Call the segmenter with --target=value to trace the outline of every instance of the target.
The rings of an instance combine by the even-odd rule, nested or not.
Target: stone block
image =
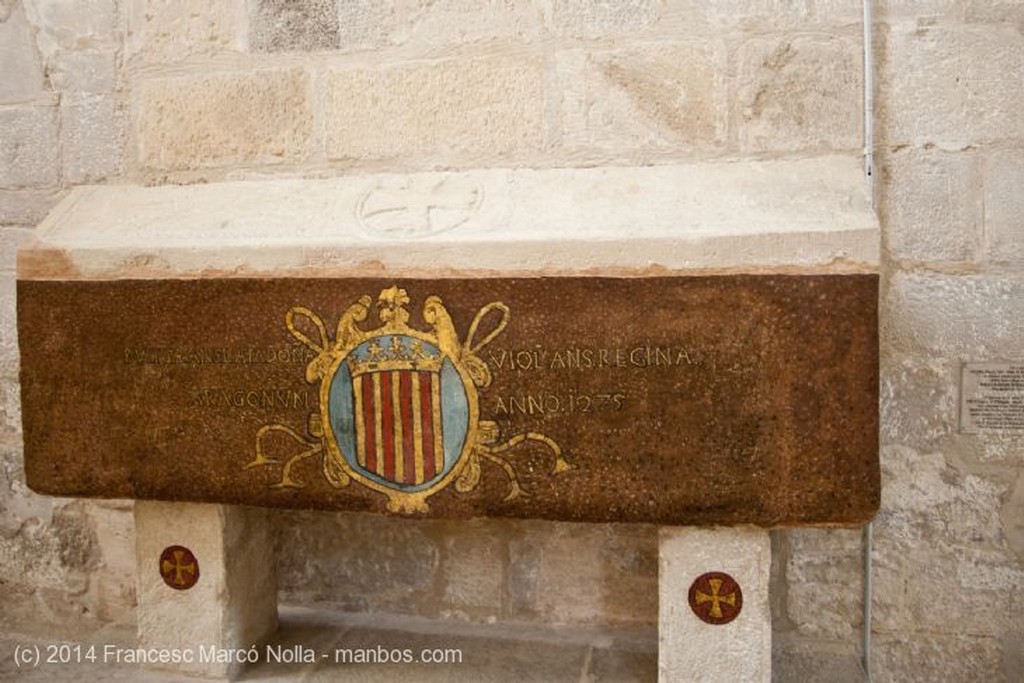
[[[15,439],[21,436],[21,407],[19,387],[16,381],[11,380],[2,380],[2,393],[3,405],[0,409],[0,415],[2,415],[2,425],[7,435],[15,435]],[[11,369],[17,373],[17,364]],[[8,373],[8,368],[4,366],[4,371]]]
[[[93,48],[114,48],[116,42],[115,31],[117,20],[117,9],[115,0],[26,0],[25,6],[29,21],[37,28],[36,40],[45,58],[51,58],[61,51],[74,51]]]
[[[992,275],[959,275],[919,272],[898,272],[892,278],[882,306],[885,310],[883,338],[888,337],[896,350],[911,353],[924,353],[967,361],[995,360],[1018,357],[1024,345],[1024,278]]]
[[[106,500],[100,503],[89,501],[85,510],[95,535],[98,564],[92,583],[93,598],[96,606],[96,618],[107,623],[122,618],[124,614],[134,609],[136,605],[135,566],[135,529],[131,501],[119,508],[111,507]]]
[[[999,520],[991,515],[1006,487],[987,483],[980,485],[953,473],[945,472],[947,492],[965,488],[971,495],[957,493],[933,496],[931,490],[937,488],[930,472],[919,478],[915,471],[903,475],[916,483],[902,483],[902,489],[915,488],[918,508],[925,508],[930,500],[936,500],[932,511],[915,513],[918,520],[907,522],[906,506],[890,517],[885,503],[875,532],[875,623],[877,631],[885,633],[950,633],[950,625],[955,624],[955,634],[998,637],[1019,630],[1019,616],[1024,604],[1024,570],[1002,537]],[[900,491],[895,497],[907,498]],[[964,521],[956,519],[962,513]]]
[[[813,16],[813,9],[811,0],[721,0],[708,4],[709,23],[719,31],[732,31],[739,30],[752,34],[791,29],[809,24]]]
[[[337,4],[337,47],[343,51],[373,48],[389,44],[396,30],[396,3],[386,0],[343,0]],[[473,13],[466,17],[453,17],[453,26],[463,29],[463,20],[471,17],[479,17],[478,13]],[[443,2],[428,2],[428,9],[443,12]],[[450,29],[451,24],[441,24]]]
[[[1000,518],[1007,543],[1019,556],[1024,556],[1024,473],[1020,474],[1000,510]]]
[[[343,515],[300,512],[281,513],[281,547],[279,558],[283,602],[323,604],[348,611],[373,610],[400,613],[428,613],[435,609],[435,591],[443,551],[436,537],[437,523],[354,514]]]
[[[907,150],[886,156],[882,161],[883,195],[883,211],[887,217],[888,248],[892,257],[898,260],[925,261],[965,261],[974,258],[981,238],[982,216],[988,209],[982,205],[980,164],[974,155],[933,151],[921,152]]]
[[[916,547],[923,543],[939,542],[963,546],[998,547],[1004,544],[1003,530],[998,516],[992,512],[999,509],[1001,499],[1006,493],[1006,487],[986,478],[962,472],[948,464],[942,453],[921,453],[906,447],[891,446],[884,449],[882,456],[883,478],[883,503],[875,525],[881,544],[892,543],[898,548]]]
[[[529,522],[522,525],[522,536],[509,542],[510,556],[524,564],[510,563],[510,595],[513,601],[513,615],[529,616],[558,624],[630,623],[649,624],[654,622],[657,614],[657,552],[656,527],[608,527],[592,525],[548,524]]]
[[[536,540],[538,534],[543,535],[551,532],[551,526],[525,523],[518,528],[525,528],[529,537],[511,539],[508,545],[509,552],[507,568],[507,577],[508,615],[514,619],[529,619],[535,616],[538,591],[544,587],[539,585],[542,552]]]
[[[720,20],[721,16],[715,17],[711,16],[715,11],[715,5],[701,0],[663,0],[659,4],[657,20],[644,28],[641,39],[662,39],[679,40],[684,37],[703,35],[719,38],[729,30],[719,24],[713,25],[709,22],[713,19]]]
[[[471,160],[476,164],[501,159],[507,162],[511,155],[542,149],[544,142],[544,66],[538,59],[505,57],[471,60],[459,59],[375,69],[351,68],[330,70],[326,80],[326,146],[329,159],[383,159],[422,156],[432,165]]]
[[[16,546],[24,540],[17,540],[21,528],[30,527],[40,520],[50,518],[55,502],[52,498],[36,495],[26,486],[20,445],[16,443],[5,443],[0,446],[0,515],[0,563],[7,572],[18,555]],[[32,575],[11,574],[12,577]],[[5,538],[11,545],[4,546]],[[10,384],[9,379],[3,384]]]
[[[834,30],[839,29],[844,29],[851,34],[855,33],[859,36],[862,32],[863,12],[864,5],[863,0],[815,0],[811,4],[812,13],[814,23],[822,27],[828,27]],[[878,0],[875,0],[874,8],[878,7]],[[878,10],[875,8],[876,20]]]
[[[995,432],[962,438],[968,445],[965,451],[975,455],[978,461],[985,463],[1016,466],[1024,462],[1024,449],[1017,433],[1004,433]]]
[[[700,672],[699,680],[709,683],[743,681],[767,683],[771,678],[772,631],[768,597],[768,581],[770,562],[770,544],[767,530],[746,527],[720,528],[697,528],[663,527],[659,532],[659,639],[658,656],[659,680],[663,683],[690,680],[694,672]],[[703,598],[694,592],[695,603],[705,605],[709,618],[733,618],[726,622],[708,623],[698,617],[689,600],[691,586],[704,591]],[[731,584],[696,583],[697,579],[710,572],[725,573],[739,586],[740,597]],[[728,607],[738,605],[738,614]]]
[[[30,228],[13,226],[9,227],[0,228],[0,272],[5,273],[13,273],[16,266],[16,252],[19,246],[23,244],[34,235],[34,231]]]
[[[877,20],[891,22],[909,19],[920,21],[932,24],[939,20],[951,23],[958,23],[963,20],[964,12],[964,0],[878,0],[873,4]]]
[[[13,273],[3,272],[0,276],[0,377],[16,378],[19,370],[19,356],[16,311],[16,281]],[[15,406],[9,404],[4,406],[8,418],[10,418],[10,409]]]
[[[565,94],[561,101],[563,147],[579,147],[618,152],[624,149],[644,151],[713,150],[724,145],[726,124],[725,50],[717,43],[694,42],[690,43],[663,43],[606,52],[593,52],[585,55],[560,55],[557,69],[560,86]]]
[[[20,3],[14,5],[9,15],[0,20],[0,74],[4,74],[0,81],[0,103],[23,101],[32,97],[45,89],[44,74],[35,42],[23,8]]]
[[[1024,607],[1023,570],[1018,564],[1000,553],[1000,557],[977,557],[978,553],[939,544],[931,544],[938,552],[902,547],[890,547],[884,544],[879,546],[879,552],[891,556],[902,554],[898,561],[905,593],[902,610],[884,621],[880,619],[876,622],[883,631],[896,632],[950,633],[950,626],[955,625],[952,633],[961,635],[997,637],[1020,628],[1019,614]],[[978,605],[986,605],[989,609],[979,609]],[[991,550],[984,555],[996,555]]]
[[[621,648],[596,646],[588,651],[587,662],[583,680],[595,683],[635,681],[655,681],[658,674],[656,643],[649,647],[627,645]]]
[[[861,147],[861,49],[859,40],[842,38],[788,37],[782,40],[754,39],[742,44],[738,53],[739,83],[734,121],[741,150],[748,152],[791,152],[817,150],[853,150]]]
[[[554,55],[548,74],[549,88],[560,93],[559,97],[551,103],[552,109],[556,112],[558,125],[550,130],[549,140],[552,147],[556,149],[580,149],[585,151],[593,145],[588,120],[590,115],[588,102],[597,94],[591,91],[603,81],[590,60],[590,56],[585,50],[563,50]],[[594,80],[593,86],[588,82]]]
[[[877,634],[873,641],[873,680],[879,683],[933,683],[937,681],[986,681],[1011,683],[1004,675],[1003,654],[1000,641],[996,638],[967,635],[947,635],[912,633],[901,633],[892,635]],[[955,626],[955,620],[945,626]]]
[[[312,133],[312,109],[309,76],[301,69],[237,72],[182,78],[149,80],[142,85],[135,104],[139,161],[144,167],[162,170],[182,170],[243,163],[268,165],[304,159],[308,155]]]
[[[1006,681],[1012,681],[1021,680],[1024,676],[1024,633],[1019,630],[1005,634],[1000,640],[1002,648],[1002,658]]]
[[[605,571],[602,579],[600,604],[614,620],[639,624],[652,623],[658,611],[656,588],[658,581],[658,542],[656,529],[645,526],[632,526],[620,525],[606,530],[606,537],[600,549],[600,561]]]
[[[126,0],[123,9],[127,30],[124,42],[125,61],[148,64],[181,62],[189,57],[239,51],[243,49],[246,26],[246,0]]]
[[[904,546],[901,552],[889,552],[884,535],[876,534],[874,538],[874,548],[872,564],[872,624],[873,632],[896,632],[917,628],[917,625],[908,623],[908,609],[906,605],[907,584],[908,578],[907,571],[914,571],[912,564],[910,570],[902,558],[911,550]]]
[[[269,512],[263,509],[181,503],[138,502],[135,507],[135,575],[137,583],[138,647],[193,652],[192,661],[148,662],[146,668],[169,669],[181,674],[223,678],[236,676],[246,664],[234,658],[202,658],[201,647],[223,651],[260,647],[277,630],[277,584]],[[178,548],[176,555],[168,550]]]
[[[524,544],[537,548],[540,557],[536,572],[536,596],[534,604],[536,613],[542,620],[563,624],[593,623],[611,615],[606,614],[596,597],[602,593],[603,567],[599,553],[603,535],[600,527],[559,524],[538,538],[532,534],[526,539],[514,541],[510,545],[516,555],[522,555]]]
[[[795,626],[798,634],[811,637],[847,641],[854,637],[861,621],[861,530],[788,530],[789,552],[785,577],[787,584],[785,611],[789,619]]]
[[[257,0],[252,3],[249,28],[250,46],[255,51],[268,52],[333,50],[339,47],[339,9],[345,14],[346,31],[360,33],[360,28],[374,22],[371,12],[375,3],[362,0],[297,0]]]
[[[849,644],[833,644],[820,641],[802,641],[797,638],[788,638],[775,633],[773,639],[772,674],[775,681],[792,681],[802,683],[863,683],[865,679],[859,656]]]
[[[541,39],[546,35],[544,22],[548,14],[543,3],[532,0],[513,2],[502,0],[407,0],[397,3],[391,3],[384,0],[365,0],[360,3],[343,3],[341,7],[342,48],[355,45],[378,44],[385,39],[430,50],[443,45],[457,46],[505,43],[510,44],[529,42]],[[397,6],[393,12],[385,8]],[[353,27],[346,30],[346,24]]]
[[[114,95],[69,94],[63,96],[61,106],[61,130],[63,162],[64,166],[63,179],[67,182],[76,184],[94,182],[120,175],[123,169],[124,114]]]
[[[1011,621],[1003,630],[1012,630],[1014,626],[1021,626],[1014,618],[1024,607],[1024,567],[1016,556],[1005,548],[1005,544],[1000,543],[998,549],[978,548],[959,548],[956,553],[957,560],[956,579],[966,594],[974,590],[995,592],[1003,595],[1005,609],[1004,616]]]
[[[984,208],[985,233],[988,243],[988,256],[993,262],[1024,262],[1024,194],[1021,190],[1024,185],[1024,149],[1017,148],[993,152],[986,159],[984,174]]]
[[[652,29],[659,20],[661,3],[656,0],[630,0],[623,2],[580,2],[573,0],[554,0],[550,13],[550,23],[552,31],[556,34],[574,38],[587,39],[595,39],[633,35]]]
[[[485,521],[452,525],[444,540],[445,558],[443,567],[444,581],[443,605],[446,612],[451,616],[476,618],[497,616],[501,611],[503,600],[506,553],[504,549],[503,532],[507,526]]]
[[[116,84],[116,53],[112,51],[90,51],[88,52],[61,52],[53,60],[53,65],[50,72],[50,78],[54,88],[67,92],[102,93],[114,91]]]
[[[950,150],[1024,137],[1024,91],[1015,75],[1024,72],[1024,35],[1010,24],[956,29],[939,26],[925,27],[901,23],[892,26],[880,49],[879,89],[889,95],[880,101],[879,132],[890,144],[931,145]]]
[[[687,12],[698,25],[704,12],[712,30],[717,33],[742,33],[752,37],[767,34],[811,32],[816,30],[833,35],[844,33],[850,35],[859,35],[863,13],[861,0],[721,0],[711,3],[700,3],[703,12]],[[669,4],[687,4],[684,0]]]
[[[849,557],[860,551],[861,533],[859,529],[790,529],[785,531],[788,541],[790,553],[805,559],[812,559],[812,566],[825,572],[805,573],[798,570],[802,566],[799,562],[790,568],[800,580],[825,580],[829,567],[816,565],[819,560],[825,560],[827,564],[839,558]],[[831,580],[835,580],[835,575],[831,575]]]
[[[0,188],[46,187],[55,185],[58,181],[58,170],[57,111],[55,107],[26,105],[0,110],[0,184]]]
[[[29,585],[38,590],[66,591],[74,596],[82,596],[89,588],[89,575],[98,563],[95,535],[83,510],[83,501],[78,501],[61,507],[54,507],[51,515],[31,516],[23,520],[15,536],[0,535],[0,567],[6,576],[16,580],[11,583]],[[76,611],[82,607],[81,599],[72,599],[70,607]],[[54,501],[47,501],[51,507]]]
[[[964,0],[965,8],[965,21],[970,22],[1005,23],[1015,25],[1019,28],[1024,27],[1024,4],[1017,0]]]
[[[0,190],[0,225],[7,226],[34,226],[43,220],[50,211],[59,201],[62,195],[58,190],[43,191],[33,190]]]
[[[640,270],[766,272],[799,268],[814,272],[873,272],[878,262],[878,220],[870,209],[861,164],[853,157],[829,156],[783,160],[585,168],[452,171],[405,174],[350,174],[327,179],[286,179],[145,187],[124,185],[109,189],[93,186],[73,189],[65,202],[75,208],[75,237],[46,240],[71,258],[75,271],[89,278],[118,279],[146,264],[139,256],[153,257],[146,276],[166,277],[168,267],[185,277],[244,269],[249,273],[304,272],[314,277],[331,271],[378,276],[380,271],[366,264],[382,262],[392,271],[421,272],[438,269],[549,272]],[[26,272],[52,279],[68,278],[67,261],[55,262],[52,258],[25,259]],[[428,237],[449,240],[443,253],[431,240],[415,239],[395,250],[390,239]],[[59,226],[67,212],[60,208],[51,221]],[[295,232],[296,217],[301,215],[303,231]],[[154,227],[144,232],[132,228],[141,224]],[[535,248],[540,239],[548,243],[544,250]]]
[[[958,394],[958,367],[953,363],[946,361],[900,357],[890,359],[882,365],[880,395],[881,435],[883,443],[908,445],[920,448],[938,448],[942,440],[955,433],[957,428]]]

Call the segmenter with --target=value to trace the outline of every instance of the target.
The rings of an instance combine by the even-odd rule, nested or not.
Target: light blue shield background
[[[401,485],[387,480],[360,466],[357,459],[352,377],[347,362],[340,363],[331,381],[328,410],[331,430],[343,457],[351,468],[371,480],[385,487],[410,492],[415,492],[428,489],[451,470],[458,460],[464,446],[468,430],[469,414],[468,397],[461,377],[451,360],[445,356],[440,372],[441,386],[442,441],[444,454],[443,469],[432,479],[418,485]],[[397,336],[404,345],[409,346],[415,339],[405,335],[385,335],[369,339],[358,346],[348,355],[362,360],[369,356],[368,348],[375,340],[383,348],[391,348],[391,336]],[[432,355],[440,355],[439,348],[429,343],[421,341],[424,351]]]

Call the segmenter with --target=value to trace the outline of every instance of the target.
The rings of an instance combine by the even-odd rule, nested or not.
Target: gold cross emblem
[[[708,580],[711,590],[711,595],[707,594],[699,590],[696,591],[696,598],[695,600],[698,605],[711,602],[710,615],[716,619],[722,619],[724,615],[721,608],[722,603],[726,604],[732,607],[736,607],[736,594],[732,593],[725,595],[720,594],[722,586],[724,582],[722,578],[712,578]]]
[[[735,619],[742,609],[743,598],[741,588],[734,578],[724,572],[708,572],[696,578],[691,585],[688,596],[690,607],[698,618],[711,625],[724,625]]]
[[[182,546],[171,546],[164,550],[160,558],[160,574],[168,586],[181,590],[190,588],[197,582],[199,573],[198,562],[190,550]]]

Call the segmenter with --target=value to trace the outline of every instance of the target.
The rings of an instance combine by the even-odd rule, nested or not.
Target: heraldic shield
[[[460,472],[475,440],[478,421],[478,398],[473,379],[466,367],[451,319],[438,297],[427,298],[423,314],[431,329],[422,332],[409,326],[405,291],[396,288],[383,293],[378,303],[382,327],[366,332],[353,326],[340,332],[321,384],[320,416],[326,428],[327,456],[349,477],[388,496],[390,510],[406,512],[426,511],[425,498],[448,485]],[[365,317],[361,310],[351,311],[357,319]]]
[[[358,345],[338,361],[327,383],[326,418],[349,475],[371,487],[413,496],[431,491],[454,473],[469,442],[468,436],[475,423],[475,411],[470,411],[472,384],[429,335],[409,330],[402,333],[376,335]]]
[[[306,436],[282,423],[265,424],[256,432],[255,457],[244,469],[280,466],[280,480],[270,488],[303,488],[294,469],[307,459],[319,458],[326,481],[338,490],[353,481],[387,496],[390,513],[428,513],[427,498],[453,484],[457,494],[468,494],[480,486],[482,461],[498,467],[508,478],[507,502],[525,495],[515,468],[505,454],[523,443],[545,446],[553,455],[552,475],[571,470],[557,443],[543,434],[529,431],[500,442],[498,425],[492,421],[480,421],[478,388],[486,388],[491,383],[491,371],[477,353],[502,332],[508,322],[509,308],[497,300],[479,309],[462,342],[440,297],[427,296],[421,313],[426,329],[411,328],[407,292],[396,285],[382,291],[375,302],[366,294],[343,310],[333,340],[323,319],[307,307],[294,306],[284,318],[290,334],[315,353],[306,368],[306,382],[320,385],[318,411],[310,415]],[[282,462],[268,452],[267,440],[288,438],[303,449]],[[360,327],[375,308],[382,325],[368,330]]]

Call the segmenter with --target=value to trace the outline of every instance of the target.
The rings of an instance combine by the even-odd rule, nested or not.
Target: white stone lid
[[[37,238],[19,253],[19,275],[24,278],[97,279],[139,277],[430,275],[436,276],[588,273],[638,275],[690,271],[713,272],[876,272],[879,255],[879,230],[857,158],[833,156],[787,161],[739,161],[666,166],[544,170],[510,169],[349,176],[327,179],[279,179],[161,187],[95,186],[75,188],[37,229]]]

